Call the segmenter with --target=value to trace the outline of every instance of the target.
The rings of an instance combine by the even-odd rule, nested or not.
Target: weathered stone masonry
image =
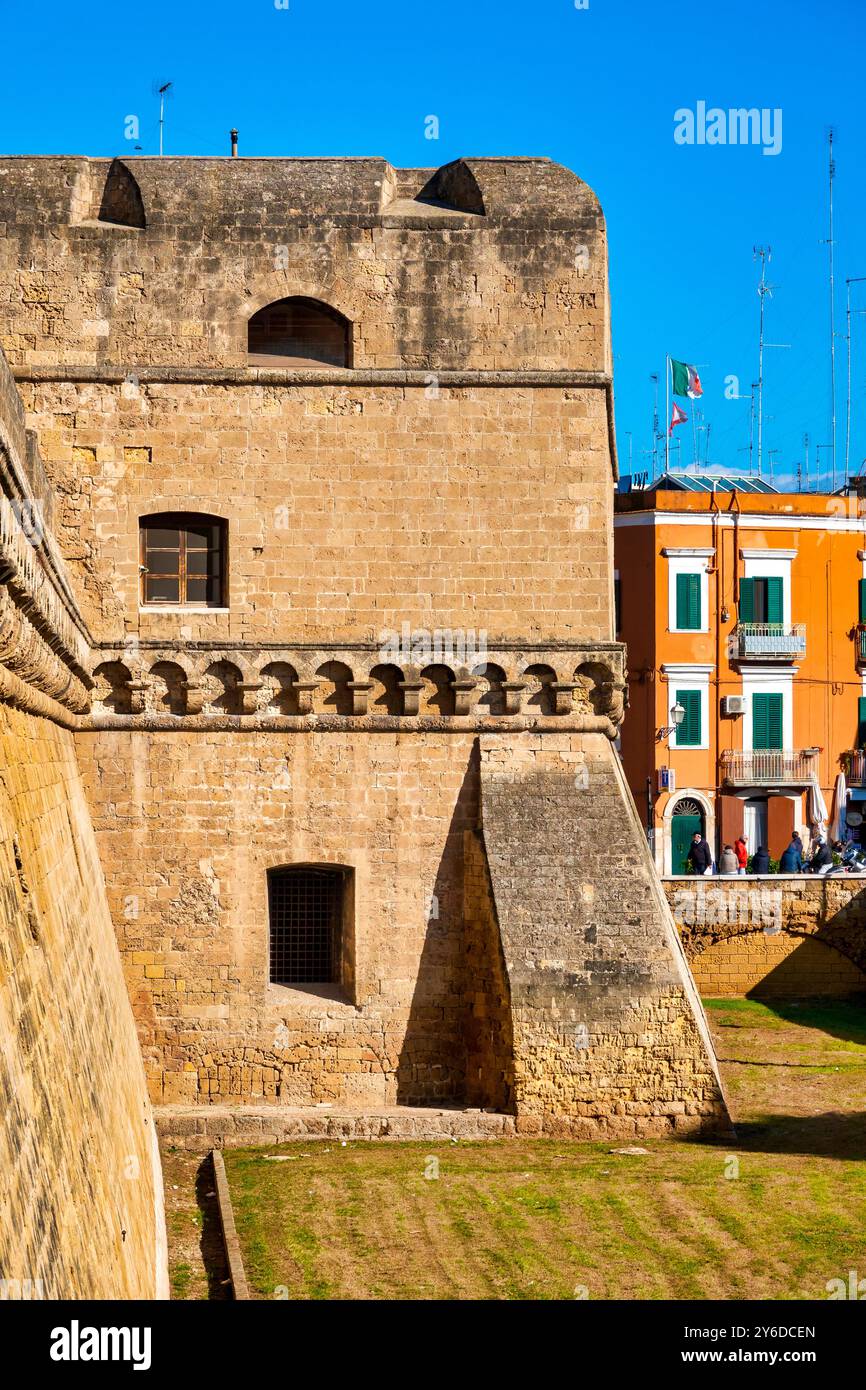
[[[43,525],[51,509],[39,460],[5,363],[0,357],[0,860],[0,1277],[4,1298],[149,1298],[166,1293],[167,1280],[160,1172],[154,1123],[71,732],[89,701],[90,640],[75,607],[62,561]]]
[[[862,877],[771,876],[665,880],[665,891],[698,985],[704,997],[750,995],[761,998],[787,998],[826,995],[843,996],[866,994],[866,894]]]
[[[402,1103],[461,1103],[507,1111],[525,1132],[636,1134],[716,1123],[725,1112],[704,1019],[612,751],[625,691],[624,652],[612,639],[611,473],[614,468],[605,228],[595,196],[574,175],[544,160],[464,160],[440,170],[395,170],[383,160],[49,160],[0,160],[0,327],[57,497],[54,525],[91,638],[89,707],[75,715],[76,743],[153,1098],[161,1104],[382,1107]],[[294,863],[341,865],[353,874],[352,981],[331,995],[269,983],[266,871]],[[138,519],[165,510],[218,515],[228,526],[228,592],[222,609],[158,608],[139,603]],[[264,306],[298,294],[329,306],[349,320],[350,354],[345,367],[262,366],[247,359],[247,320]],[[382,652],[405,629],[483,637],[483,654],[426,661]]]

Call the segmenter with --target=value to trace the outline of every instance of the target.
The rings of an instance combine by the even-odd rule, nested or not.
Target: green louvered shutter
[[[753,699],[753,735],[752,742],[754,750],[769,749],[783,749],[783,696],[779,694],[754,694]]]
[[[783,622],[783,582],[781,577],[771,577],[766,580],[766,623],[781,626]]]
[[[678,574],[676,578],[676,621],[678,630],[699,630],[701,625],[701,579],[699,574]]]
[[[862,749],[866,746],[866,697],[858,697],[858,715],[857,748]]]
[[[739,585],[738,620],[742,623],[754,623],[754,581],[750,579],[741,579]]]
[[[701,695],[699,690],[677,690],[675,700],[684,708],[685,712],[682,723],[676,728],[676,746],[696,746],[701,744]]]
[[[866,579],[861,579],[858,581],[859,597],[859,617],[858,621],[862,623],[866,623]]]

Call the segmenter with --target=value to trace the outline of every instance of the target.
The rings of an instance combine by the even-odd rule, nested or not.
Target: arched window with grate
[[[270,938],[269,977],[272,984],[296,986],[352,985],[352,963],[350,922],[351,906],[351,871],[339,866],[295,865],[275,868],[268,871],[268,897]]]
[[[144,606],[184,606],[225,607],[227,600],[227,527],[224,519],[204,514],[166,512],[140,518],[140,550],[141,602]]]
[[[277,365],[350,367],[351,363],[351,325],[348,319],[330,306],[312,299],[301,297],[290,297],[267,305],[252,316],[248,324],[248,360],[253,365]]]

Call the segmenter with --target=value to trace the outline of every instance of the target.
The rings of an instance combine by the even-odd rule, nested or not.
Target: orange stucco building
[[[680,873],[694,829],[704,829],[715,857],[742,832],[752,853],[762,843],[777,859],[797,828],[807,843],[822,821],[831,830],[841,801],[856,825],[859,801],[866,795],[861,729],[866,734],[866,501],[852,490],[843,495],[751,491],[757,480],[665,475],[650,489],[617,494],[615,510],[615,553],[618,637],[628,645],[629,705],[622,732],[621,755],[629,784],[653,843],[657,868],[663,873]]]

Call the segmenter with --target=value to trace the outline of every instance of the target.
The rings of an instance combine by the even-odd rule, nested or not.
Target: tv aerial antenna
[[[164,152],[164,138],[165,106],[166,100],[173,87],[173,81],[167,81],[160,83],[158,80],[153,83],[153,93],[159,97],[160,108],[159,121],[159,156],[162,157]]]

